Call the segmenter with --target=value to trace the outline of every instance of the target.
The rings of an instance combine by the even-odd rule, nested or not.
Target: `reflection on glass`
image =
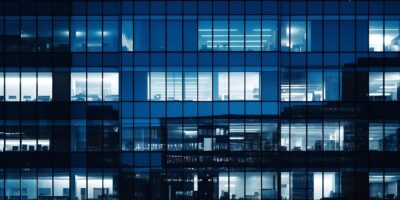
[[[86,51],[86,21],[72,20],[71,23],[71,51],[74,52],[82,52]]]
[[[306,21],[282,21],[281,24],[281,47],[282,51],[301,52],[305,52],[306,50],[306,38],[307,40],[306,31]]]
[[[123,20],[121,24],[121,41],[122,51],[133,51],[133,24],[131,21],[127,21]]]
[[[369,22],[369,50],[372,51],[376,52],[389,51],[398,51],[400,50],[399,45],[399,37],[400,27],[399,25],[400,21],[396,20],[384,20],[386,21],[378,20],[372,20],[370,21]]]

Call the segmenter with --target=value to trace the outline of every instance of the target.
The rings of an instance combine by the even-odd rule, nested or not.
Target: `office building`
[[[146,199],[295,200],[351,200],[355,199],[392,200],[400,198],[400,1],[395,0],[104,0],[1,0],[0,5],[0,200],[20,200]]]

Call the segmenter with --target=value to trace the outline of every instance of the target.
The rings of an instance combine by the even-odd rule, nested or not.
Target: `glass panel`
[[[23,134],[21,136],[21,151],[34,151],[38,148],[36,148],[37,140],[37,136],[36,131],[37,133],[36,126],[36,122],[32,120],[33,121],[24,121],[26,120],[22,121],[21,130],[21,131]]]
[[[372,151],[382,151],[383,149],[383,124],[381,123],[370,123],[369,126],[369,150]]]
[[[38,34],[37,43],[37,47],[38,51],[43,52],[47,52],[51,50],[52,44],[52,21],[48,21],[42,20],[44,21],[38,21],[38,31],[37,29]]]
[[[198,100],[201,101],[211,101],[212,99],[212,73],[210,72],[199,72],[198,75]]]
[[[261,187],[262,185],[261,192],[261,199],[265,200],[268,199],[277,199],[278,194],[278,190],[277,186],[278,180],[277,173],[271,172],[263,172],[262,174],[262,178]]]
[[[75,179],[73,180],[75,181],[70,181],[75,185],[71,185],[71,189],[74,190],[75,198],[77,200],[82,200],[87,199],[87,178],[86,173],[84,170],[86,169],[78,169],[76,173],[72,174],[74,175],[70,177]]]
[[[119,78],[118,73],[104,73],[103,76],[103,97],[104,101],[118,101],[119,99]]]
[[[383,27],[383,21],[370,21],[369,24],[369,51],[372,51],[379,52],[383,51],[384,42]]]
[[[170,101],[181,101],[182,99],[182,72],[167,72],[167,100]]]
[[[385,23],[385,34],[384,39],[385,47],[385,51],[400,51],[399,45],[400,45],[400,21],[394,20],[386,20]]]
[[[87,41],[88,39],[87,50],[89,52],[98,52],[102,51],[102,38],[103,34],[102,27],[102,22],[100,21],[88,21],[88,30]]]
[[[36,21],[30,20],[28,21],[21,21],[21,51],[29,52],[33,52],[36,51]]]
[[[106,185],[109,186],[110,182],[104,182],[104,186],[103,183],[103,179],[101,175],[101,173],[88,173],[87,187],[88,191],[88,199],[102,199],[102,198],[104,194],[105,193],[110,191],[110,187],[106,187]],[[111,186],[111,190],[112,192],[112,184]]]
[[[278,36],[277,23],[276,21],[268,20],[263,20],[262,23],[262,50],[265,51],[274,51],[278,50],[277,40]]]
[[[261,20],[256,17],[253,18],[249,16],[249,17],[246,18],[246,36],[245,40],[246,44],[246,50],[249,51],[260,51],[261,49],[261,43],[266,41],[262,40],[264,41],[261,40]]]
[[[290,22],[288,21],[281,21],[281,51],[286,52],[288,52],[289,51],[291,47],[290,42]]]
[[[6,174],[6,179],[5,183],[6,187],[5,193],[6,191],[6,199],[21,199],[20,194],[21,196],[20,183],[20,175],[19,170],[8,170]]]
[[[70,196],[69,185],[70,185],[69,180],[69,175],[66,171],[65,173],[61,172],[55,172],[54,175],[53,179],[54,189],[54,197],[68,197]]]
[[[52,99],[52,73],[40,72],[38,74],[38,95],[37,100],[40,101],[51,101]]]
[[[212,48],[212,38],[213,40],[212,33],[212,28],[213,28],[211,20],[199,20],[198,25],[198,49],[201,50],[211,50]]]
[[[121,39],[121,43],[122,51],[133,51],[133,25],[132,21],[122,21],[122,26],[121,30],[122,32]]]
[[[21,101],[35,101],[36,99],[36,85],[37,87],[36,80],[36,73],[21,73],[21,93],[22,97]]]
[[[246,188],[245,186],[246,192],[246,198],[249,199],[256,200],[260,200],[261,182],[261,173],[259,172],[246,172]]]
[[[20,74],[18,73],[6,73],[6,85],[5,83],[6,89],[6,101],[20,101]]]
[[[87,100],[90,101],[101,101],[102,99],[102,73],[98,72],[94,73],[88,73],[87,76]]]
[[[149,34],[150,36],[149,29],[149,21],[147,17],[139,16],[134,20],[134,49],[137,51],[145,51],[149,50]]]
[[[290,101],[306,101],[306,96],[307,98],[306,91],[306,73],[305,69],[292,69],[290,74]]]
[[[104,26],[103,29],[103,51],[108,52],[114,52],[118,51],[118,21],[103,21]]]
[[[5,87],[4,89],[5,84],[4,73],[0,73],[0,102],[5,100],[4,95],[4,91]]]
[[[384,98],[383,93],[383,73],[381,72],[370,72],[369,75],[369,99],[373,101],[380,100],[381,102]]]
[[[213,50],[216,51],[227,51],[229,47],[228,40],[228,20],[226,19],[214,19],[213,22],[213,37],[212,42]],[[207,45],[209,45],[211,42],[212,41],[207,41]]]
[[[395,121],[391,121],[386,123],[385,122],[384,135],[385,133],[384,145],[384,149],[387,151],[397,151],[399,148],[399,143],[400,127],[400,123]]]
[[[384,79],[385,77],[384,83],[385,85],[384,90],[385,96],[386,101],[396,101],[400,100],[400,72],[385,72]]]
[[[197,79],[197,73],[195,72],[185,72],[184,75],[184,100],[187,101],[197,101],[197,84],[198,86]]]
[[[133,123],[127,123],[123,122],[122,124],[121,135],[121,150],[124,151],[133,151]]]
[[[70,50],[69,45],[69,25],[68,21],[53,21],[54,27],[53,35],[54,51],[62,52],[66,52]]]
[[[84,120],[71,120],[71,150],[74,151],[85,151],[86,149],[86,121]]]
[[[318,122],[309,122],[307,125],[307,150],[310,151],[322,151],[323,149],[323,141],[322,134],[323,130],[322,127],[322,123]]]
[[[151,72],[150,75],[150,99],[154,101],[165,101],[166,97],[166,86],[165,88],[166,83],[165,78],[166,80],[165,73],[163,72]]]
[[[344,129],[343,131],[343,126],[339,126],[339,123],[340,122],[331,120],[332,121],[325,121],[324,124],[324,147],[323,147],[325,151],[337,151],[341,150],[342,147],[343,149],[343,135]]]
[[[244,95],[245,91],[244,84],[244,73],[242,72],[231,72],[230,75],[229,79],[230,83],[229,92],[230,92],[229,97],[230,100],[244,100]]]
[[[260,76],[259,72],[246,72],[246,100],[260,100]]]
[[[305,151],[306,143],[306,124],[304,123],[291,123],[290,128],[290,135],[291,139],[290,144],[291,151]]]
[[[214,100],[228,100],[229,95],[228,94],[228,88],[229,81],[228,76],[228,72],[216,72],[214,73],[213,82],[214,86],[213,90],[215,94],[214,95]]]
[[[52,173],[48,170],[42,169],[38,169],[40,170],[38,174],[38,197],[40,198],[51,197],[53,194],[53,189],[52,191],[53,186],[52,177]]]
[[[243,17],[237,16],[230,16],[230,22],[229,27],[230,25],[229,36],[229,49],[232,51],[244,51],[245,42],[244,31],[244,21]],[[219,41],[223,42],[223,39],[225,39],[225,36],[221,36],[215,37],[215,31],[214,33],[214,43]],[[226,39],[228,39],[228,32],[220,32],[221,34],[219,35],[226,34]],[[253,36],[249,36],[250,38]],[[246,38],[247,40],[247,35]]]
[[[74,52],[82,52],[86,51],[86,21],[80,21],[75,20],[71,21],[71,51]]]
[[[308,70],[307,85],[307,101],[322,101],[323,94],[322,93],[323,88],[322,81],[322,70],[316,70],[310,69],[312,70]]]
[[[86,101],[86,73],[71,73],[71,101]]]
[[[291,183],[290,185],[291,180],[290,177],[290,173],[288,172],[281,172],[281,181],[280,188],[282,199],[291,199]]]
[[[165,48],[166,42],[165,37],[166,35],[165,18],[162,16],[153,16],[151,17],[150,26],[150,39],[151,51],[164,51],[167,49]]]
[[[291,25],[290,32],[290,47],[292,52],[305,52],[306,50],[306,22],[304,21],[291,21],[290,27]]]
[[[229,190],[231,199],[244,199],[244,182],[245,184],[244,173],[242,172],[231,172],[229,175]]]
[[[369,175],[369,197],[373,199],[384,199],[384,177],[382,172],[378,173],[374,172],[370,172]]]
[[[37,195],[37,189],[36,191],[37,185],[36,176],[36,172],[35,172],[31,170],[24,170],[22,173],[22,175],[21,180],[22,178],[21,185],[21,199],[29,199],[31,200],[36,199]]]
[[[339,71],[336,69],[325,69],[324,74],[324,88],[325,88],[323,92],[325,101],[338,101],[340,100],[339,89],[339,84],[340,80]]]

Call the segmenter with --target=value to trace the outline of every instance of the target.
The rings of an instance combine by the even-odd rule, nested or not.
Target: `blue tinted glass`
[[[86,51],[86,21],[82,21],[74,20],[75,21],[71,21],[71,51],[74,52],[82,52]]]
[[[122,30],[121,37],[121,50],[124,51],[133,51],[133,22],[128,20],[123,20],[121,26],[122,24],[121,32]]]
[[[87,50],[90,52],[98,52],[102,51],[102,38],[103,34],[102,27],[102,22],[100,21],[88,21],[88,36],[87,34],[88,39]]]
[[[149,20],[144,18],[135,18],[134,23],[134,50],[137,51],[145,51],[149,50]]]
[[[104,25],[103,30],[103,51],[108,52],[114,52],[118,51],[118,27],[118,21],[104,21],[103,24]]]

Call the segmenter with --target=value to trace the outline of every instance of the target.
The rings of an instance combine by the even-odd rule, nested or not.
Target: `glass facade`
[[[400,2],[395,0],[324,1],[320,0],[171,0],[22,0],[2,0],[0,4],[0,200],[31,199],[45,200],[122,199],[152,199],[289,200],[348,200],[352,199],[391,200],[400,199],[400,97]]]

